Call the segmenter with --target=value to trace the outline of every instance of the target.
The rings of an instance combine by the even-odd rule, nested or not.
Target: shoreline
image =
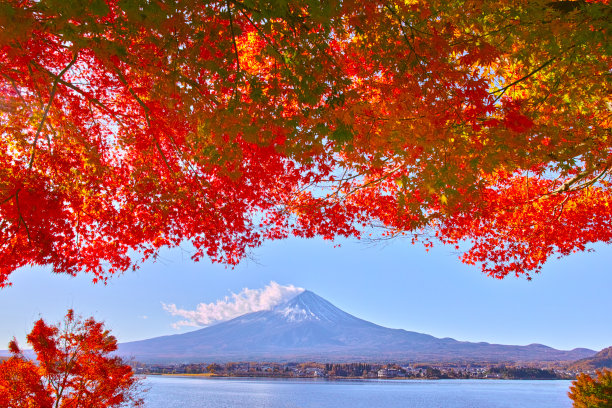
[[[251,375],[228,375],[205,373],[190,374],[182,373],[178,374],[164,373],[150,373],[146,374],[138,374],[139,376],[148,377],[162,377],[185,378],[229,379],[262,379],[285,380],[306,380],[329,381],[442,381],[446,380],[459,381],[483,381],[487,380],[496,381],[574,381],[570,379],[555,378],[549,379],[525,378],[430,378],[408,377],[393,377],[387,378],[381,377],[377,378],[359,377],[336,377],[306,376],[302,377],[290,376],[273,376]]]

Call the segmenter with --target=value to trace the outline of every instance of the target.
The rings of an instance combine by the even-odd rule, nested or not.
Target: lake
[[[148,376],[143,383],[149,389],[145,399],[147,408],[227,408],[238,407],[261,408],[315,408],[323,407],[346,408],[370,408],[374,407],[395,408],[485,408],[570,408],[572,404],[567,395],[571,381],[481,380],[353,380],[332,381],[324,380],[225,378],[201,378]]]

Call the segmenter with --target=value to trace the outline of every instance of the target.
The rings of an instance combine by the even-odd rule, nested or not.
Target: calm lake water
[[[346,408],[370,408],[374,407],[395,408],[517,408],[571,408],[571,400],[566,396],[572,381],[457,380],[381,380],[345,381],[274,379],[196,378],[148,376],[144,382],[149,389],[146,398],[146,408],[229,408],[238,407],[261,408],[318,408],[323,407]]]

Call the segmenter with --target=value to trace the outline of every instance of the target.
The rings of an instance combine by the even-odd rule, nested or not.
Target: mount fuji
[[[144,362],[167,362],[254,361],[381,361],[567,361],[594,356],[595,351],[581,348],[568,351],[558,350],[539,344],[520,346],[465,342],[447,338],[438,338],[425,334],[398,329],[390,329],[358,318],[339,309],[326,300],[310,291],[305,291],[270,310],[249,313],[224,322],[188,333],[166,336],[119,344],[118,354]]]

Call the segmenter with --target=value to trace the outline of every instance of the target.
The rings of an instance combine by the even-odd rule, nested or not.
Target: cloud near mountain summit
[[[184,319],[172,324],[177,329],[183,326],[191,326],[195,327],[206,326],[232,319],[241,315],[257,311],[268,310],[296,296],[304,291],[304,289],[293,285],[281,285],[276,282],[272,281],[262,289],[253,289],[245,288],[237,294],[233,293],[229,296],[214,303],[201,303],[197,305],[195,310],[180,309],[174,304],[168,304],[162,303],[164,309],[173,316],[181,317]]]

